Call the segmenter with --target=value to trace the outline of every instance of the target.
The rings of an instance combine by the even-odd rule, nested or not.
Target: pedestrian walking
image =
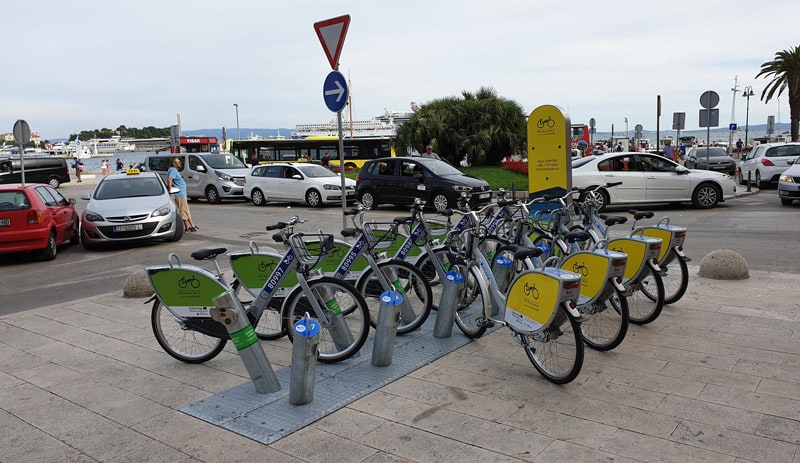
[[[199,230],[192,220],[188,205],[186,185],[179,172],[181,168],[181,159],[178,157],[173,158],[171,167],[167,170],[167,183],[169,189],[176,188],[181,190],[173,195],[184,225],[184,229],[189,232],[194,232]]]

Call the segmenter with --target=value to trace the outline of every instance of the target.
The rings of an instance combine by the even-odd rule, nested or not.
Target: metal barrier
[[[292,348],[292,356],[290,386],[290,403],[296,405],[307,404],[313,400],[315,380],[316,362],[318,351],[319,336],[321,329],[319,322],[311,318],[307,312],[305,317],[295,323],[293,327],[294,333]]]
[[[382,293],[374,341],[371,364],[376,367],[381,367],[391,365],[394,347],[403,299],[404,299],[401,293],[393,291],[387,291]]]

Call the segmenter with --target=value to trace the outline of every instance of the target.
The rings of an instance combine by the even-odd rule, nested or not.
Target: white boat
[[[341,126],[346,137],[351,134],[355,137],[362,136],[395,136],[397,133],[397,127],[408,121],[411,117],[411,113],[399,113],[386,110],[385,114],[368,120],[344,120]],[[335,119],[327,123],[307,124],[300,124],[296,125],[293,137],[323,136],[334,136],[338,135],[338,123]]]

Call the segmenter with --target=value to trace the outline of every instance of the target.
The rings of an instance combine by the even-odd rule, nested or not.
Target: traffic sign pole
[[[31,131],[28,123],[24,120],[19,119],[14,125],[13,131],[15,140],[19,144],[20,148],[21,181],[24,188],[25,183],[25,167],[24,156],[25,146],[30,140]]]

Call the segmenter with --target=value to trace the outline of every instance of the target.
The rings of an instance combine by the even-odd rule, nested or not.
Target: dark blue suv
[[[427,205],[437,210],[442,210],[455,207],[463,192],[469,194],[471,207],[477,206],[491,202],[491,191],[488,183],[481,179],[464,173],[446,162],[437,159],[417,157],[387,157],[368,161],[358,174],[356,190],[359,201],[366,207],[373,209],[382,204],[408,205],[413,203],[416,197],[426,201]]]

